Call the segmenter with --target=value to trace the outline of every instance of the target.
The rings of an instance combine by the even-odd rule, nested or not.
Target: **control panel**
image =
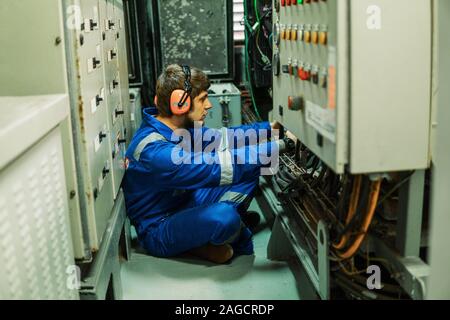
[[[348,170],[352,173],[386,172],[426,168],[429,164],[429,154],[431,58],[431,3],[426,1],[343,0],[276,0],[273,7],[274,15],[273,95],[274,99],[273,120],[278,120],[338,174]]]
[[[72,5],[80,10],[75,10],[80,25],[73,28],[66,27],[66,35],[71,46],[68,46],[69,90],[72,97],[72,115],[72,122],[75,129],[75,148],[79,160],[78,176],[82,184],[82,208],[85,208],[89,227],[89,238],[91,250],[98,250],[114,205],[114,201],[119,193],[125,170],[125,153],[128,141],[127,132],[131,132],[129,120],[129,98],[123,99],[123,92],[128,90],[128,77],[124,17],[122,1],[114,0],[73,0]]]

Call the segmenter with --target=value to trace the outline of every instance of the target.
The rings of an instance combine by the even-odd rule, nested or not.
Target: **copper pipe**
[[[361,227],[361,232],[357,235],[355,240],[353,243],[344,253],[338,252],[338,256],[342,259],[345,260],[353,257],[360,247],[366,235],[375,213],[380,192],[382,180],[381,179],[371,184],[371,189],[369,198],[369,202],[367,214],[365,218]]]
[[[347,215],[345,221],[345,226],[347,226],[352,220],[356,212],[357,206],[358,206],[361,188],[362,177],[363,176],[360,175],[356,176],[353,184],[353,188],[350,200],[350,203]],[[344,248],[349,239],[349,235],[347,233],[342,236],[340,240],[337,244],[333,244],[334,249],[340,249]]]

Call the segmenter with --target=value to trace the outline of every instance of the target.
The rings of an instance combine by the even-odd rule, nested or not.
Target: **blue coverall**
[[[248,151],[258,146],[247,143],[243,148],[231,150],[226,147],[219,150],[217,156],[221,161],[211,164],[194,162],[198,155],[195,150],[188,154],[183,154],[183,159],[190,158],[192,163],[174,163],[173,158],[174,149],[183,141],[183,137],[178,136],[166,125],[154,118],[157,113],[156,108],[146,108],[144,112],[143,124],[132,139],[126,155],[128,164],[123,186],[128,214],[137,231],[139,241],[149,254],[159,257],[172,257],[210,243],[214,245],[231,244],[236,254],[253,255],[252,233],[241,221],[240,214],[247,210],[260,177],[260,169],[265,165],[259,161],[251,163],[248,159]],[[243,130],[254,129],[264,129],[270,133],[270,124],[266,122],[238,128]],[[273,152],[279,146],[273,142],[265,142],[269,152]],[[222,140],[229,130],[218,130]],[[201,147],[202,154],[210,144],[202,142]],[[245,156],[247,162],[243,164],[236,159]]]

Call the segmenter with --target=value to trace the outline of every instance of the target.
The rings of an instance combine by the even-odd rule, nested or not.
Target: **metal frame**
[[[324,300],[330,299],[330,288],[328,250],[328,229],[324,223],[320,220],[317,232],[318,246],[317,268],[314,260],[305,249],[305,242],[299,237],[302,233],[285,208],[279,203],[277,198],[272,189],[266,183],[261,177],[261,186],[263,195],[272,212],[275,214],[275,220],[268,246],[267,253],[268,259],[277,261],[286,261],[293,257],[297,257],[303,267],[309,281],[300,285],[312,286],[320,298]],[[308,297],[308,299],[315,299],[318,297]]]
[[[144,82],[144,79],[142,65],[142,59],[141,48],[142,34],[140,31],[138,17],[137,0],[126,0],[123,2],[124,6],[125,21],[127,25],[127,32],[129,37],[127,37],[127,48],[128,56],[130,60],[131,67],[129,67],[129,78],[130,86],[137,87],[141,86]]]
[[[100,248],[94,260],[89,273],[82,281],[80,292],[81,299],[86,300],[101,300],[109,298],[118,300],[122,298],[122,287],[120,273],[119,248],[119,244],[122,232],[124,228],[126,217],[125,200],[122,190],[117,197],[112,216],[109,222]],[[127,257],[130,254],[126,253]]]
[[[419,257],[420,252],[422,228],[423,202],[424,202],[425,170],[419,170],[414,172],[407,184],[400,189],[399,216],[397,224],[397,230],[396,247],[399,251],[401,255],[407,257],[412,256]]]
[[[406,257],[399,254],[387,246],[385,242],[374,236],[370,236],[369,238],[371,250],[379,257],[390,263],[386,267],[391,268],[396,271],[392,276],[400,285],[412,299],[421,300],[425,298],[427,289],[426,286],[427,277],[429,276],[430,270],[429,266],[417,256],[412,256]]]

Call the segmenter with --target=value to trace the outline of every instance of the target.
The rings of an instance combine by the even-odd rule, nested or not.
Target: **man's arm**
[[[214,152],[202,152],[198,153],[185,151],[180,147],[170,143],[160,142],[155,142],[144,149],[139,160],[146,170],[146,173],[152,176],[152,183],[164,189],[192,189],[218,187],[226,185],[230,185],[257,178],[260,174],[260,168],[270,166],[272,161],[278,154],[279,142],[268,142],[263,144],[247,146],[239,149],[233,149],[218,150]]]

